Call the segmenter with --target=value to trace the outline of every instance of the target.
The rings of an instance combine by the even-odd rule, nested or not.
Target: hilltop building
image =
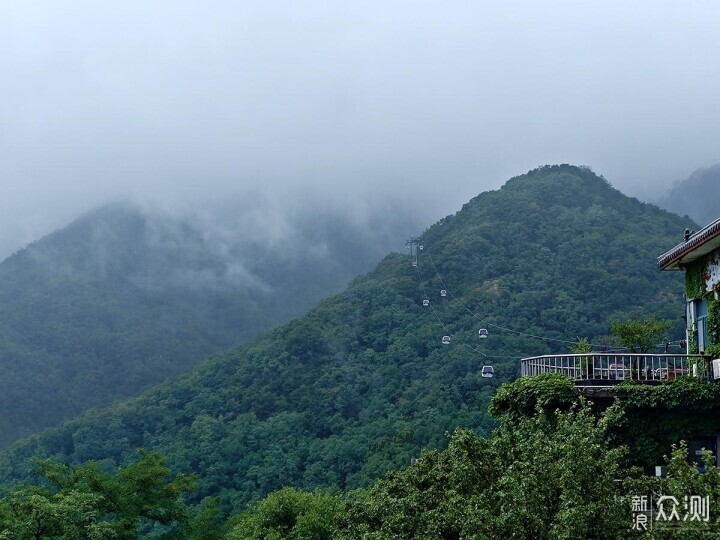
[[[685,270],[685,283],[687,334],[687,352],[705,354],[715,357],[720,353],[720,305],[718,298],[720,291],[720,218],[696,233],[685,232],[684,241],[659,257],[657,263],[660,270]]]

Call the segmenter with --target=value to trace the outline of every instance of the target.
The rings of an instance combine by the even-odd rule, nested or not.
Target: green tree
[[[611,331],[617,338],[621,346],[625,347],[632,353],[645,353],[657,345],[659,341],[663,338],[672,325],[669,321],[659,319],[654,315],[644,318],[625,322],[617,321],[611,323]]]
[[[583,338],[578,338],[577,342],[571,347],[571,352],[574,354],[586,354],[592,352],[592,346],[590,342],[587,337],[581,337]]]
[[[17,490],[0,502],[0,540],[17,540],[51,538],[62,538],[67,540],[118,538],[112,526],[101,521],[102,498],[98,495],[70,490],[57,493],[40,487],[25,487]]]
[[[141,452],[138,460],[112,473],[105,471],[98,462],[90,461],[78,467],[71,467],[48,460],[37,462],[35,471],[43,478],[42,485],[24,486],[8,492],[0,501],[0,538],[17,540],[49,538],[78,539],[112,539],[121,540],[138,538],[138,529],[158,524],[170,529],[184,527],[188,518],[188,509],[180,496],[195,489],[195,478],[182,475],[170,480],[164,457],[158,454]]]
[[[223,526],[223,514],[219,505],[218,499],[213,497],[206,497],[195,510],[193,518],[182,531],[179,537],[188,540],[219,540],[223,537],[226,527]]]
[[[715,467],[715,458],[710,450],[705,450],[701,460],[703,467],[699,467],[690,460],[687,444],[683,441],[673,447],[670,457],[666,456],[667,468],[667,477],[643,476],[626,481],[623,487],[625,492],[637,496],[645,496],[654,502],[656,511],[659,496],[673,497],[677,503],[678,519],[656,520],[651,537],[656,540],[717,538],[720,525],[720,515],[717,510],[720,499],[720,468]],[[691,498],[705,499],[707,511],[693,516]],[[666,517],[671,511],[672,502],[665,507]],[[696,505],[694,510],[701,510]]]
[[[608,539],[625,538],[631,523],[629,502],[621,494],[615,481],[619,474],[619,460],[624,450],[608,448],[605,432],[608,419],[617,412],[614,408],[598,420],[586,406],[577,411],[552,415],[540,413],[534,417],[504,422],[491,439],[481,439],[468,430],[456,430],[446,451],[425,452],[417,465],[388,476],[369,489],[354,492],[349,500],[340,534],[342,538],[356,540],[368,538],[419,538],[428,539],[463,538],[520,538],[530,539],[587,538]]]
[[[231,520],[232,528],[225,538],[229,540],[330,540],[333,536],[336,521],[342,510],[342,499],[338,496],[319,492],[309,493],[298,491],[291,488],[285,488],[269,495],[259,503],[242,514]]]

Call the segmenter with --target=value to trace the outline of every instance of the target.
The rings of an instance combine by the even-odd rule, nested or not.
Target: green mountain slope
[[[677,182],[673,186],[658,202],[660,206],[680,215],[689,215],[699,226],[704,226],[720,218],[720,165],[720,163],[710,167],[693,172],[687,179]]]
[[[263,330],[299,314],[327,296],[344,288],[359,268],[368,269],[385,253],[385,246],[377,243],[372,231],[361,230],[335,214],[316,212],[311,216],[298,216],[287,225],[294,233],[292,247],[285,242],[272,243],[229,224],[222,234],[209,232],[198,223],[124,204],[106,206],[86,215],[65,228],[21,250],[0,264],[0,446],[76,415],[90,407],[108,404],[115,399],[139,394],[143,389],[184,371],[207,356],[236,345]]]
[[[689,221],[625,196],[587,169],[565,165],[541,168],[511,180],[500,190],[484,193],[425,231],[417,269],[405,255],[390,254],[370,273],[354,280],[346,291],[325,301],[306,314],[229,353],[213,357],[184,375],[147,392],[142,397],[87,414],[20,443],[0,456],[0,473],[4,482],[24,477],[30,457],[51,456],[71,464],[93,459],[123,462],[140,446],[163,452],[174,470],[200,474],[200,496],[219,495],[226,509],[239,510],[248,501],[287,484],[308,489],[323,485],[348,489],[366,484],[389,470],[405,467],[421,447],[443,447],[456,425],[487,432],[493,424],[484,410],[498,385],[518,376],[518,357],[567,350],[570,341],[581,335],[596,340],[607,333],[611,321],[631,314],[652,312],[675,321],[679,338],[682,310],[682,276],[657,272],[654,257],[676,243]],[[482,364],[493,364],[497,376],[491,379],[479,376]],[[478,339],[479,328],[489,329],[488,339]],[[440,344],[445,334],[452,336],[450,345]],[[421,305],[426,294],[431,306]]]

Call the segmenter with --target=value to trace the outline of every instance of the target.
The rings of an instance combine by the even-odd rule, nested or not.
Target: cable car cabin
[[[490,378],[494,376],[494,370],[493,366],[486,365],[482,367],[481,375],[486,378]]]
[[[428,299],[424,299],[422,302],[422,304],[424,307],[428,307],[430,303]]]
[[[447,295],[447,291],[444,289],[443,288],[440,292],[440,296],[442,297],[446,297]]]
[[[478,332],[478,337],[482,339],[484,339],[488,337],[488,330],[486,329],[479,329]]]
[[[412,261],[412,266],[415,267],[417,267],[417,261],[415,260]]]
[[[448,335],[442,337],[442,344],[446,345],[449,344],[450,344],[450,336],[446,336]]]

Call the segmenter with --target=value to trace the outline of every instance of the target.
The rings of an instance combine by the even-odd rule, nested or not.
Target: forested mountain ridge
[[[180,373],[211,354],[235,346],[254,335],[305,311],[324,297],[343,289],[360,268],[369,269],[387,250],[370,232],[354,226],[341,216],[315,211],[309,216],[296,216],[283,225],[293,241],[269,242],[255,231],[248,232],[248,218],[241,224],[225,223],[212,229],[188,218],[124,203],[105,206],[84,215],[66,227],[13,254],[0,264],[0,446],[76,415],[90,407],[105,405],[116,399],[139,394],[143,389]]]
[[[689,221],[625,196],[587,169],[564,165],[543,167],[508,181],[500,190],[483,193],[424,232],[417,269],[401,254],[390,254],[371,272],[354,280],[344,292],[326,300],[304,316],[279,327],[251,343],[212,358],[183,375],[132,400],[89,413],[20,443],[0,455],[0,472],[5,483],[24,477],[31,457],[50,456],[71,464],[93,459],[122,463],[140,446],[164,453],[172,470],[200,474],[200,496],[218,495],[226,510],[241,510],[245,503],[287,484],[307,489],[323,486],[346,489],[366,485],[387,471],[405,466],[424,447],[444,447],[447,433],[459,425],[487,433],[493,423],[484,410],[498,385],[517,376],[520,356],[566,351],[579,335],[596,340],[607,334],[611,321],[648,311],[675,321],[679,333],[682,310],[682,275],[657,272],[654,258],[677,242]],[[480,367],[487,362],[495,366],[496,378],[481,378]],[[488,328],[491,336],[478,340],[478,328]],[[446,333],[453,337],[449,346],[440,343]]]
[[[681,181],[676,182],[668,192],[659,199],[658,205],[680,215],[688,215],[700,226],[704,226],[720,218],[720,176],[720,163],[710,167],[698,169],[687,178]]]

